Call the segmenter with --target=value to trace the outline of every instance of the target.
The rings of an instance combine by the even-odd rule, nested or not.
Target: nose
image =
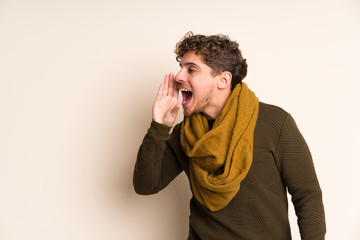
[[[185,81],[185,77],[182,69],[178,70],[180,71],[175,75],[175,80],[177,83],[181,83]]]

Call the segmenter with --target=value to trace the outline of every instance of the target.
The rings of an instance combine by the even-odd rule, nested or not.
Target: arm
[[[282,175],[284,181],[292,197],[292,201],[298,218],[298,224],[302,240],[324,240],[326,231],[324,209],[322,199],[322,193],[317,178],[311,154],[303,137],[297,127],[295,122],[289,114],[284,123],[278,145],[278,152],[280,159]]]
[[[180,165],[168,142],[170,137],[169,134],[170,127],[158,123],[154,121],[152,121],[151,125],[138,152],[133,178],[134,189],[139,194],[147,195],[157,193],[168,185],[182,170]]]
[[[156,193],[168,185],[182,170],[168,142],[170,137],[169,132],[175,121],[180,106],[178,103],[178,92],[173,74],[171,73],[167,75],[166,74],[164,82],[160,85],[156,99],[153,106],[153,120],[149,129],[138,152],[137,160],[134,171],[133,182],[135,190],[138,194],[151,194]]]

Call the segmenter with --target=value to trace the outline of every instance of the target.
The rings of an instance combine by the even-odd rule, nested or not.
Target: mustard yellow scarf
[[[184,119],[181,132],[181,145],[190,159],[189,166],[192,189],[197,199],[206,207],[213,212],[221,209],[227,205],[236,194],[240,187],[240,183],[246,176],[251,166],[253,155],[253,135],[258,114],[259,104],[258,99],[245,83],[240,83],[233,90],[222,111],[216,119],[211,131],[209,131],[208,121],[204,115],[200,113]]]

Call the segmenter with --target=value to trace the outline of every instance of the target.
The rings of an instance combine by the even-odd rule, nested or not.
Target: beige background
[[[188,204],[190,193],[187,180],[183,174],[159,194],[147,197],[135,195],[132,185],[132,173],[138,148],[151,121],[151,106],[160,83],[167,72],[179,70],[173,52],[176,42],[189,30],[205,34],[223,33],[238,41],[249,64],[249,74],[245,80],[262,101],[281,106],[293,115],[310,147],[323,191],[327,217],[328,239],[360,239],[359,204],[359,122],[360,0],[246,1],[175,1],[155,0],[151,1],[87,0],[0,0],[0,240],[13,240],[83,239],[92,240],[142,239],[173,240],[185,239],[188,231]],[[294,239],[300,239],[292,207],[290,215]]]

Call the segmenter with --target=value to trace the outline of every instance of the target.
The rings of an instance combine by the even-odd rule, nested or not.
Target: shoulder
[[[272,142],[275,146],[279,140],[282,133],[283,129],[291,115],[281,107],[269,104],[263,102],[259,102],[259,111],[254,133],[255,141],[258,145],[265,145]]]
[[[286,117],[290,114],[287,111],[282,108],[278,106],[262,102],[259,102],[259,114],[265,115],[277,116],[281,118],[282,117]]]
[[[282,108],[278,106],[261,102],[259,102],[259,104],[258,123],[259,123],[263,122],[272,126],[272,127],[280,130],[283,124],[290,116],[290,114]]]

